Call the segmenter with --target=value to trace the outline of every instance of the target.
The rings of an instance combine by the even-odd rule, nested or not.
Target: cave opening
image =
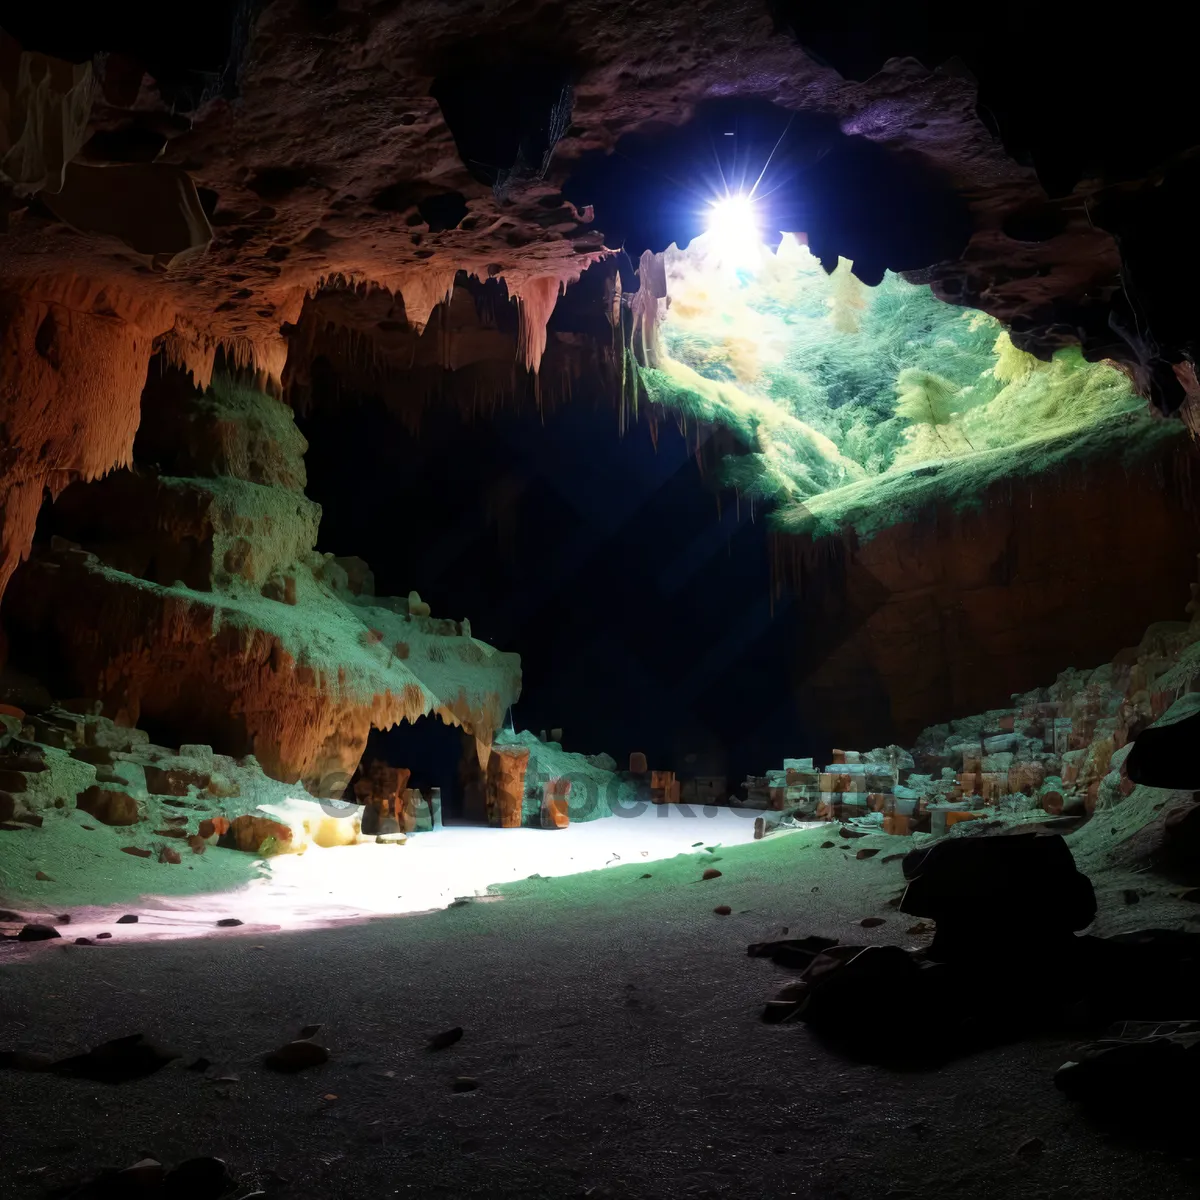
[[[383,729],[371,728],[358,772],[378,761],[408,771],[406,786],[420,791],[428,803],[436,792],[439,825],[485,825],[486,816],[474,739],[431,715]],[[353,778],[346,792],[346,800],[355,800],[355,782]]]

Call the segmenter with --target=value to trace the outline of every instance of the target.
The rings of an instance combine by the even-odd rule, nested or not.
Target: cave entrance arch
[[[407,769],[410,773],[405,786],[420,791],[427,799],[432,789],[440,790],[442,821],[447,826],[486,825],[486,813],[475,739],[458,728],[448,725],[435,715],[429,714],[411,722],[406,721],[386,729],[371,728],[360,771],[366,771],[373,762],[385,762],[389,767]],[[353,786],[348,796],[353,800]]]

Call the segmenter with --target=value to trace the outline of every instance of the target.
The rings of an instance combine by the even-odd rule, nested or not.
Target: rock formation
[[[54,646],[60,694],[84,694],[101,700],[106,713],[125,726],[147,721],[182,742],[202,739],[232,754],[255,753],[271,777],[303,783],[318,794],[341,795],[359,763],[369,730],[432,713],[476,736],[482,759],[520,687],[519,661],[464,634],[460,622],[413,613],[407,600],[374,597],[366,564],[314,553],[320,510],[303,496],[305,443],[286,404],[224,378],[202,394],[170,372],[147,390],[137,449],[138,467],[66,491],[53,511],[51,544],[20,571],[5,605],[8,622],[30,646]]]
[[[285,1],[205,14],[186,53],[167,30],[137,28],[138,17],[115,12],[78,26],[35,7],[8,15],[0,82],[0,205],[8,232],[0,246],[1,424],[19,470],[6,472],[0,536],[0,586],[28,545],[42,489],[125,465],[141,379],[156,343],[206,385],[216,349],[276,380],[283,374],[287,335],[308,295],[349,285],[386,294],[400,324],[419,332],[460,272],[505,283],[519,326],[520,365],[537,369],[555,296],[609,251],[637,195],[612,157],[577,204],[563,195],[579,164],[650,128],[694,132],[698,106],[712,96],[774,108],[785,123],[819,127],[805,229],[822,255],[920,270],[947,300],[979,306],[1009,322],[1019,343],[1042,354],[1071,341],[1126,364],[1164,409],[1175,411],[1194,394],[1194,306],[1184,261],[1197,182],[1186,153],[1197,141],[1181,86],[1187,61],[1166,65],[1151,22],[1123,33],[1125,83],[1119,105],[1080,111],[1077,96],[1111,97],[1109,30],[1071,27],[1069,55],[1053,33],[1030,39],[1021,24],[981,34],[932,18],[881,22],[865,61],[839,22],[775,0],[745,9],[707,1],[687,10],[616,3],[599,19],[550,22],[517,6],[489,4],[467,16],[435,4],[416,12],[346,9]],[[949,196],[967,214],[961,254],[914,238]],[[912,203],[893,203],[894,187],[854,188],[853,163],[912,192]],[[337,318],[347,336],[377,333],[370,307]],[[63,447],[62,429],[91,433]]]
[[[1193,577],[1189,566],[1200,542],[1187,475],[1188,447],[1171,448],[1138,465],[1109,460],[988,489],[975,507],[957,513],[947,505],[847,548],[843,567],[829,568],[844,578],[838,612],[828,615],[834,648],[804,676],[799,692],[803,714],[838,744],[873,744],[885,739],[908,743],[939,714],[1001,707],[1011,693],[1033,688],[1049,669],[1101,659],[1138,636],[1146,626],[1177,609],[1177,597]],[[1117,547],[1139,547],[1134,557]]]

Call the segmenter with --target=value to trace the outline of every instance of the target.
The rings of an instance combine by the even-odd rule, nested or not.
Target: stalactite
[[[658,340],[658,328],[660,321],[660,302],[668,296],[666,280],[665,256],[646,250],[641,256],[638,272],[639,288],[630,301],[633,324],[632,339],[634,348],[641,351],[637,358],[641,364],[648,367],[657,367],[661,364]]]
[[[415,270],[396,281],[391,290],[400,294],[403,299],[406,318],[411,326],[420,334],[424,331],[434,310],[438,305],[448,302],[453,291],[457,268],[429,268]]]
[[[36,279],[7,293],[0,302],[0,424],[11,459],[0,479],[0,596],[17,565],[29,552],[43,491],[58,489],[71,479],[92,480],[131,462],[133,441],[140,415],[140,401],[155,340],[174,326],[174,316],[163,305],[146,302],[81,277]]]
[[[556,276],[542,276],[527,281],[515,292],[519,321],[517,358],[531,374],[535,374],[539,371],[547,340],[547,326],[559,296],[566,288]]]

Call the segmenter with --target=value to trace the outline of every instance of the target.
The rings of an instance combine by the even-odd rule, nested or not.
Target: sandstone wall
[[[1006,706],[1010,696],[1067,667],[1107,660],[1119,647],[1136,644],[1148,624],[1174,616],[1192,578],[1200,531],[1190,498],[1186,448],[1128,468],[1117,460],[991,489],[977,510],[938,509],[920,521],[893,526],[847,552],[842,613],[847,628],[835,649],[797,682],[802,717],[852,746],[912,741],[921,729],[951,714]]]

